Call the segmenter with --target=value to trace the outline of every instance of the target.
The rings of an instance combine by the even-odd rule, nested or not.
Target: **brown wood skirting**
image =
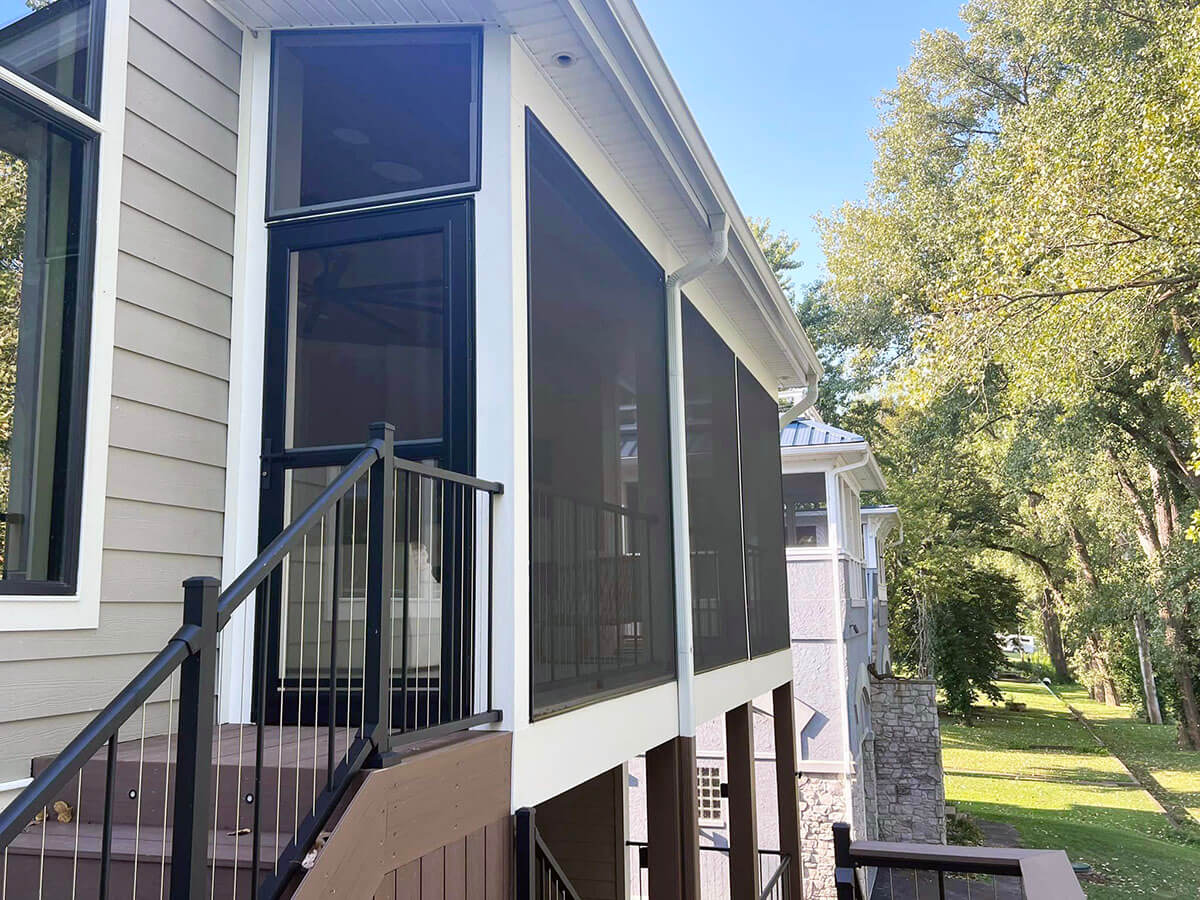
[[[623,767],[618,766],[538,805],[536,809],[536,823],[543,840],[582,900],[613,900],[624,896],[626,880],[623,794],[625,785]]]
[[[452,843],[428,853],[385,875],[373,896],[373,900],[509,900],[511,893],[512,819],[507,816]]]
[[[432,747],[419,748],[397,765],[368,773],[334,827],[316,861],[293,895],[294,900],[355,900],[371,898],[465,898],[491,900],[508,896],[512,834],[510,820],[511,734],[506,732],[471,732]]]

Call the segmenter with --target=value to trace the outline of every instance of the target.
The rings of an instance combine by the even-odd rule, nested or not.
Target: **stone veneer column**
[[[871,679],[871,723],[874,734],[875,804],[880,840],[925,843],[945,843],[946,835],[944,781],[935,685],[932,681],[886,677]]]
[[[805,900],[833,900],[836,895],[834,876],[835,872],[832,827],[833,823],[850,821],[850,815],[846,807],[845,777],[839,774],[803,773],[798,778],[799,812],[804,892]]]

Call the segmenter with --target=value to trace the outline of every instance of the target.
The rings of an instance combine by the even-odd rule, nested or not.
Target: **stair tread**
[[[140,827],[128,824],[113,824],[112,829],[112,847],[114,860],[140,858],[145,862],[162,861],[165,841],[166,861],[170,862],[172,829],[143,823]],[[44,834],[45,855],[49,857],[74,856],[77,846],[80,859],[99,857],[104,827],[100,824],[47,822]],[[215,855],[213,851],[213,832],[209,831],[209,854],[223,864],[251,864],[253,851],[251,834],[234,835],[221,829],[216,834]],[[26,831],[16,837],[8,848],[10,853],[25,855],[42,853],[43,833],[41,825],[31,825]],[[275,832],[264,832],[262,836],[263,859],[259,865],[269,868],[276,857],[276,845],[281,852],[290,840],[290,836]]]

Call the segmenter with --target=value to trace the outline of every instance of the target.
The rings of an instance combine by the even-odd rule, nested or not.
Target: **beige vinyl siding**
[[[205,0],[132,0],[115,321],[115,336],[99,629],[0,634],[0,782],[28,776],[31,757],[58,751],[162,645],[180,624],[181,580],[187,576],[220,574],[228,410],[229,346],[241,32]],[[156,726],[164,722],[167,710],[161,696],[147,721]]]

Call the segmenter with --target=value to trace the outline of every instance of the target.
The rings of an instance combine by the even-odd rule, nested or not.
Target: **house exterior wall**
[[[110,419],[98,627],[75,630],[0,632],[0,782],[28,777],[31,756],[59,751],[162,645],[180,624],[183,577],[220,574],[224,493],[241,31],[204,0],[131,0],[119,221],[99,222],[99,229],[117,229],[118,254]]]

